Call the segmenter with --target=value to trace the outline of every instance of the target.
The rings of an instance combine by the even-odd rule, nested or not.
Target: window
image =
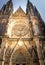
[[[27,64],[23,64],[21,65],[25,65]]]
[[[15,64],[18,65],[27,65],[25,64]]]
[[[18,65],[20,64],[15,64]]]

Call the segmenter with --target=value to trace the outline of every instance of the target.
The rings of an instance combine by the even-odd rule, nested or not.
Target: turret
[[[34,15],[34,7],[32,3],[28,0],[27,5],[26,14],[29,16]]]
[[[12,0],[9,0],[6,4],[5,3],[1,9],[1,14],[2,14],[5,15],[3,14],[7,15],[11,14],[13,11],[13,5]]]
[[[5,14],[11,14],[13,11],[13,5],[12,0],[9,0],[6,5],[5,12]]]
[[[36,7],[28,0],[27,2],[27,6],[26,13],[28,16],[36,16],[40,18],[40,15]]]

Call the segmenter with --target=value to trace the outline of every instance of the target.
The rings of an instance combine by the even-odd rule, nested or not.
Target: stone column
[[[12,65],[12,62],[11,59],[9,65]]]
[[[40,45],[39,38],[35,37],[35,39],[34,39],[36,43],[37,50],[39,61],[40,65],[44,65],[43,57],[42,52]]]

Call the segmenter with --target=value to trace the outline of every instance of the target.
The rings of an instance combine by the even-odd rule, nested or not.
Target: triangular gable
[[[26,17],[26,15],[22,8],[20,6],[15,13],[14,12],[13,16],[18,17],[18,16],[25,17]]]

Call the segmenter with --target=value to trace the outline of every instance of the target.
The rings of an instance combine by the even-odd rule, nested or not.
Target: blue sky
[[[45,22],[45,0],[30,0],[33,4],[34,5],[36,6],[38,10],[41,15],[41,16]],[[27,0],[11,0],[13,1],[14,11],[16,11],[20,5],[22,7],[24,11],[26,10],[26,6]],[[0,0],[0,10],[1,8],[3,5],[3,4],[7,2],[9,0]]]

